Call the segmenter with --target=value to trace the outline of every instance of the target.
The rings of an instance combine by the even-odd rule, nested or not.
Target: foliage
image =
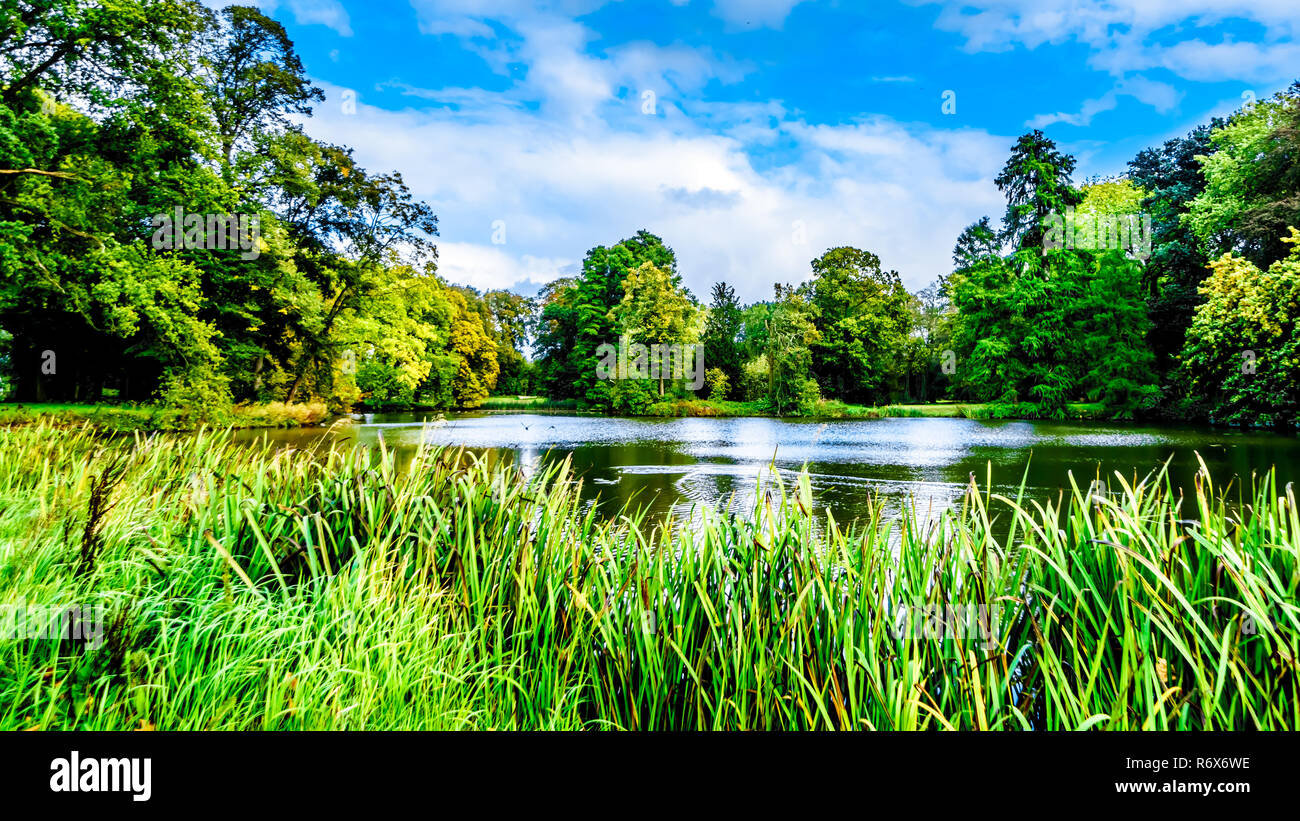
[[[721,400],[725,400],[728,396],[730,389],[730,381],[726,373],[720,368],[714,367],[707,370],[705,375],[709,398]]]
[[[906,363],[902,355],[911,326],[910,299],[896,271],[882,271],[879,258],[872,253],[848,247],[830,249],[812,263],[813,278],[800,289],[815,312],[817,336],[811,340],[811,371],[816,377],[822,392],[850,401],[887,402],[900,389]]]
[[[717,282],[713,287],[702,339],[705,360],[710,370],[719,369],[726,378],[725,386],[719,395],[713,388],[714,381],[710,380],[710,396],[719,399],[725,399],[730,386],[739,384],[741,368],[744,362],[740,343],[743,327],[742,307],[736,297],[734,290],[726,282]]]
[[[1037,129],[1018,138],[1007,162],[995,180],[996,187],[1006,196],[1007,207],[998,241],[1001,246],[1010,245],[1014,250],[1039,248],[1042,244],[1044,223],[1052,212],[1063,215],[1068,207],[1075,205],[1080,201],[1080,194],[1072,185],[1070,177],[1075,167],[1074,158],[1059,151],[1054,142]]]
[[[1142,202],[1142,209],[1152,220],[1152,255],[1144,270],[1144,286],[1147,290],[1149,312],[1153,326],[1148,338],[1160,375],[1168,374],[1173,367],[1199,299],[1197,287],[1208,271],[1206,258],[1197,239],[1183,218],[1191,203],[1206,189],[1198,156],[1208,155],[1211,150],[1210,135],[1212,128],[1221,127],[1223,122],[1216,118],[1210,125],[1199,126],[1183,138],[1168,140],[1161,147],[1143,150],[1129,164],[1130,180],[1149,194]]]
[[[1211,273],[1200,288],[1204,301],[1196,311],[1182,356],[1183,371],[1190,393],[1205,403],[1210,419],[1233,424],[1297,427],[1300,423],[1300,232],[1292,227],[1283,242],[1290,246],[1290,255],[1262,272],[1250,261],[1228,253],[1211,262]]]
[[[814,520],[809,477],[760,489],[771,500],[746,517],[705,510],[696,528],[660,527],[632,509],[607,522],[583,504],[567,463],[545,465],[531,475],[460,452],[422,450],[405,471],[394,454],[335,447],[316,453],[237,445],[211,433],[142,443],[98,441],[81,432],[30,426],[0,432],[0,544],[0,575],[10,598],[33,606],[102,605],[108,610],[104,644],[68,653],[60,641],[0,642],[0,729],[209,730],[504,728],[684,730],[777,729],[1202,730],[1297,729],[1300,684],[1293,670],[1300,647],[1300,618],[1294,605],[1300,558],[1296,494],[1266,475],[1245,490],[1247,503],[1229,506],[1203,471],[1191,496],[1181,499],[1161,471],[1133,483],[1117,476],[1097,491],[1072,484],[1060,501],[1002,497],[974,483],[956,507],[927,522],[915,511],[895,521],[878,505],[856,524]],[[78,574],[59,510],[88,510],[96,479],[115,458],[122,478],[100,520],[94,571]]]
[[[0,0],[0,76],[0,327],[13,336],[10,381],[18,399],[154,399],[200,416],[235,402],[316,398],[343,410],[361,394],[353,378],[367,354],[391,371],[395,389],[409,394],[449,335],[429,332],[430,284],[415,284],[416,271],[434,281],[436,217],[409,193],[399,174],[373,174],[355,164],[350,149],[315,142],[298,123],[323,96],[310,82],[282,25],[253,8],[233,6],[218,14],[188,0],[117,2]],[[179,214],[184,240],[178,245],[165,221]],[[228,214],[244,229],[234,236],[221,221]],[[47,351],[58,357],[58,368],[48,367]]]
[[[766,397],[771,380],[771,368],[766,354],[762,354],[746,362],[742,370],[742,381],[740,387],[741,398],[746,401],[760,400]]]
[[[623,298],[610,313],[620,339],[649,346],[658,345],[692,346],[698,338],[697,311],[692,299],[670,272],[647,261],[628,273],[623,285]],[[657,380],[658,394],[662,398],[668,376],[661,372],[661,377]]]
[[[778,415],[808,415],[813,411],[821,395],[816,381],[808,375],[812,362],[811,346],[820,338],[814,319],[814,309],[799,289],[777,285],[775,289],[775,306],[768,323],[766,356],[769,368],[769,381],[766,399],[769,407]]]
[[[1300,224],[1300,164],[1295,160],[1300,153],[1300,80],[1287,89],[1271,98],[1243,108],[1209,135],[1214,151],[1201,158],[1206,186],[1192,201],[1184,219],[1210,256],[1234,251],[1263,270],[1289,254],[1284,242],[1287,227]]]
[[[958,387],[967,396],[1004,407],[1017,407],[1025,416],[1064,418],[1068,403],[1082,400],[1103,402],[1113,416],[1130,416],[1152,409],[1158,397],[1147,338],[1150,327],[1142,285],[1142,264],[1122,249],[1048,249],[1042,246],[1042,232],[1022,224],[1029,214],[1048,215],[1082,203],[1084,214],[1121,213],[1135,208],[1144,194],[1129,181],[1095,184],[1080,192],[1068,187],[1073,158],[1059,154],[1051,141],[1036,132],[1021,138],[999,179],[999,187],[1007,193],[1009,220],[1001,233],[1006,242],[1018,238],[1019,248],[1006,258],[992,252],[992,245],[976,242],[988,229],[981,223],[967,229],[953,259],[969,261],[946,279],[945,288],[956,313],[952,333]]]
[[[622,332],[638,328],[642,334],[665,336],[693,329],[682,303],[682,297],[693,306],[693,301],[681,288],[675,255],[660,238],[643,230],[611,247],[598,246],[587,253],[580,276],[553,282],[539,298],[541,309],[535,334],[538,363],[537,374],[542,390],[554,398],[576,398],[598,408],[609,408],[617,390],[597,375],[599,345],[617,343]],[[650,268],[637,275],[638,287],[626,305],[624,283],[630,274],[648,264]],[[655,297],[667,298],[662,315],[656,316]],[[640,387],[627,389],[640,393]]]

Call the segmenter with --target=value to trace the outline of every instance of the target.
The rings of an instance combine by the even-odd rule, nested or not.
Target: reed
[[[325,445],[314,452],[232,443],[226,433],[105,440],[88,431],[36,424],[0,430],[0,605],[106,607],[103,643],[0,637],[0,729],[618,728],[627,729],[1296,729],[1300,520],[1293,491],[1264,474],[1248,491],[1219,492],[1203,470],[1191,498],[1181,498],[1163,473],[1081,489],[1075,482],[1054,500],[1000,497],[972,484],[961,505],[933,520],[914,514],[890,520],[879,506],[852,525],[814,514],[809,478],[763,487],[752,517],[705,513],[694,522],[652,521],[633,508],[607,519],[580,503],[578,481],[564,461],[525,476],[460,450],[423,450],[407,470],[388,452]]]
[[[538,396],[497,396],[487,398],[475,409],[480,410],[502,410],[517,411],[540,410],[574,410],[578,407],[575,399],[554,399]]]

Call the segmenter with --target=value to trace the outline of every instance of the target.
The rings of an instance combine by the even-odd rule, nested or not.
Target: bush
[[[724,371],[720,368],[711,368],[706,371],[706,381],[709,390],[707,398],[719,400],[725,400],[730,389],[730,381]]]
[[[766,355],[761,355],[755,359],[745,364],[742,370],[740,388],[743,401],[755,401],[765,399],[769,388],[770,368]]]
[[[217,423],[229,417],[232,407],[228,378],[222,374],[206,369],[172,374],[166,377],[159,391],[160,407],[180,426],[190,426],[206,423]]]
[[[318,399],[303,403],[272,402],[253,406],[242,406],[235,409],[234,417],[236,426],[269,427],[298,427],[315,425],[325,420],[329,414],[326,404]]]

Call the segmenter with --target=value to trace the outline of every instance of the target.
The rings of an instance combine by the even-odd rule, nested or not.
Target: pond
[[[530,413],[484,412],[447,415],[443,422],[429,414],[366,414],[354,425],[329,432],[314,429],[242,432],[241,439],[268,436],[275,441],[307,447],[324,437],[376,446],[380,440],[408,460],[422,439],[431,444],[460,446],[514,461],[528,471],[569,455],[583,482],[584,498],[613,514],[626,503],[647,507],[651,514],[688,516],[707,506],[746,514],[754,508],[756,485],[772,486],[774,470],[789,482],[806,465],[819,511],[828,507],[839,522],[864,516],[869,497],[881,499],[892,516],[911,503],[926,518],[961,499],[973,473],[982,487],[991,468],[993,492],[1014,496],[1024,477],[1028,495],[1045,500],[1068,488],[1071,471],[1082,488],[1100,475],[1116,487],[1115,470],[1131,481],[1153,471],[1168,459],[1173,483],[1190,493],[1200,454],[1219,488],[1276,467],[1280,484],[1300,479],[1300,440],[1293,436],[1261,431],[1091,422],[988,421],[953,418],[896,418],[828,421],[757,418],[702,418],[654,419]]]

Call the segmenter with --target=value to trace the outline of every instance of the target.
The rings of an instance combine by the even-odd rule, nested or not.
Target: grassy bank
[[[1185,729],[1297,728],[1300,700],[1297,662],[1300,513],[1294,494],[1265,478],[1233,513],[1203,474],[1192,497],[1180,500],[1160,475],[1133,486],[1114,478],[1109,495],[1076,489],[1046,504],[999,498],[973,487],[960,507],[927,528],[872,516],[855,526],[813,527],[809,484],[767,488],[752,520],[709,514],[698,529],[656,527],[636,516],[605,523],[583,508],[565,465],[541,471],[529,480],[451,451],[424,451],[410,471],[399,471],[391,454],[341,448],[312,453],[232,445],[220,434],[107,443],[89,433],[40,424],[0,430],[0,604],[33,607],[104,606],[103,642],[0,639],[0,729],[592,728]],[[983,628],[944,635],[925,614],[985,607]]]
[[[544,410],[575,410],[577,406],[576,400],[570,399],[557,400],[539,396],[494,396],[485,400],[476,410],[502,410],[521,411]]]
[[[322,402],[316,401],[305,403],[267,403],[252,405],[241,405],[222,410],[202,409],[182,410],[149,405],[74,404],[60,403],[14,403],[0,404],[0,425],[22,425],[44,420],[51,423],[78,426],[89,424],[102,430],[119,432],[192,430],[203,426],[241,428],[280,428],[316,425],[326,420],[330,415]]]
[[[882,406],[857,405],[835,400],[823,400],[805,417],[813,419],[873,419],[899,417],[932,417],[990,419],[1031,419],[1040,417],[1026,406],[945,402],[926,404],[898,404]],[[650,406],[645,415],[661,417],[744,417],[775,416],[765,401],[730,401],[683,399],[661,402]],[[1066,406],[1063,417],[1071,419],[1099,419],[1107,416],[1105,407],[1098,403],[1071,403]]]

